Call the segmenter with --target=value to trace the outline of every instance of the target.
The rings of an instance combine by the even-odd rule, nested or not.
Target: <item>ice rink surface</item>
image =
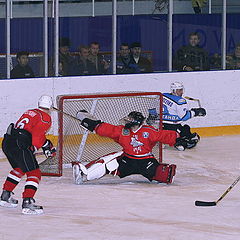
[[[63,177],[43,177],[41,184],[35,198],[38,204],[44,205],[44,215],[36,216],[26,216],[21,214],[21,207],[13,209],[0,208],[0,240],[13,240],[17,239],[30,240],[132,240],[240,240],[240,182],[235,186],[216,207],[194,207],[195,200],[214,201],[218,199],[240,174],[240,135],[233,136],[213,137],[203,138],[195,149],[188,150],[181,152],[168,148],[164,149],[164,162],[177,164],[177,173],[173,185],[150,183],[141,176],[134,176],[121,179],[111,176],[106,176],[100,180],[81,185],[73,185],[72,180],[72,174],[70,169],[66,169]],[[6,160],[0,159],[0,184],[2,184],[10,168]],[[15,191],[15,197],[21,201],[21,192],[24,186],[24,178]]]

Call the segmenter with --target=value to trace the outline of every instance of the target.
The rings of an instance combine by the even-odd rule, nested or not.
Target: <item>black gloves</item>
[[[43,146],[42,147],[44,153],[47,158],[50,157],[50,158],[55,156],[56,154],[56,149],[57,148],[53,147],[53,145],[51,141],[47,139]]]
[[[206,114],[206,110],[203,108],[193,108],[190,110],[194,111],[196,117],[197,116],[205,116]]]

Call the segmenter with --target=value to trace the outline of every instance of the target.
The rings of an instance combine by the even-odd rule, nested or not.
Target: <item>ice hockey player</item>
[[[185,138],[185,145],[178,147],[178,150],[182,150],[189,149],[195,147],[200,139],[199,135],[196,133],[191,133],[190,126],[186,124],[182,125],[182,123],[194,117],[201,116],[206,116],[206,110],[203,108],[195,108],[189,109],[187,102],[185,98],[183,98],[184,87],[182,83],[178,82],[173,82],[170,87],[171,89],[171,93],[163,93],[163,129],[168,130],[173,130],[178,132],[182,138]],[[154,120],[159,118],[156,109],[149,109],[149,115],[147,121],[150,125]]]
[[[0,198],[0,206],[7,207],[17,207],[19,201],[12,197],[15,188],[25,174],[27,178],[22,196],[23,200],[22,205],[22,214],[43,214],[43,207],[35,204],[34,196],[37,190],[41,178],[41,174],[38,163],[34,154],[41,147],[46,157],[51,157],[55,154],[56,150],[53,146],[50,140],[46,139],[46,133],[51,126],[50,108],[51,110],[53,103],[51,96],[44,95],[40,97],[38,104],[38,108],[29,110],[24,113],[15,124],[11,123],[8,128],[2,143],[2,148],[12,168],[3,185],[3,191]]]
[[[99,159],[91,162],[85,166],[80,163],[73,164],[73,168],[77,169],[75,172],[75,178],[77,184],[81,184],[83,181],[88,180],[99,179],[107,173],[119,176],[121,178],[134,174],[140,174],[150,181],[154,180],[158,182],[171,184],[176,170],[176,165],[172,164],[160,163],[157,161],[152,153],[153,148],[157,142],[168,144],[171,146],[175,146],[182,145],[183,140],[182,140],[177,132],[169,130],[158,130],[151,126],[143,125],[145,119],[141,112],[134,111],[129,113],[127,117],[124,118],[125,125],[114,125],[96,120],[88,114],[80,112],[77,114],[77,118],[81,121],[82,126],[91,131],[95,131],[98,135],[111,138],[123,147],[122,152],[110,154]]]

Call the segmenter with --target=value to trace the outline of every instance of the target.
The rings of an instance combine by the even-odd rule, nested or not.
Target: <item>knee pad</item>
[[[171,165],[163,163],[160,163],[158,167],[156,169],[155,175],[153,179],[153,180],[157,180],[156,181],[169,184],[173,182],[173,179],[176,172],[176,165],[172,164]]]

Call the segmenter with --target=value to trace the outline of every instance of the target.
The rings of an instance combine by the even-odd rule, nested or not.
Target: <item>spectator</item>
[[[177,52],[175,59],[175,68],[179,71],[196,71],[209,70],[209,56],[207,52],[202,48],[199,46],[200,38],[198,34],[199,33],[191,33],[189,36],[189,45],[181,47]]]
[[[148,73],[152,72],[152,64],[150,60],[145,57],[141,56],[141,44],[139,42],[135,42],[131,44],[131,54],[133,62],[138,65],[139,68],[141,73]]]
[[[221,64],[222,66],[221,61],[221,56],[217,53],[216,53],[211,56],[209,62],[210,60],[210,69],[213,70],[217,70],[221,69]]]
[[[226,65],[227,69],[240,69],[240,43],[238,43],[235,48],[234,53],[230,55],[227,55],[226,60]]]
[[[58,76],[64,76],[63,66],[62,62],[59,62],[59,72]]]
[[[98,42],[92,42],[90,45],[89,51],[89,55],[88,59],[93,63],[96,69],[96,73],[99,74],[106,74],[109,68],[110,64],[104,58],[104,56],[99,54],[100,46]]]
[[[62,66],[58,66],[62,68],[61,71],[61,76],[66,76],[70,75],[70,66],[72,66],[74,59],[70,54],[69,48],[70,46],[70,40],[67,38],[64,37],[59,39],[59,63],[60,61]],[[49,62],[49,74],[50,76],[54,76],[55,75],[54,66],[54,61],[52,57]]]
[[[28,64],[29,60],[29,53],[25,51],[20,51],[22,52],[18,52],[16,56],[18,64],[11,70],[10,75],[11,78],[34,78],[35,76],[32,69]]]
[[[130,52],[129,45],[126,43],[122,43],[120,47],[120,54],[117,58],[116,68],[117,74],[127,74],[136,73],[140,73],[140,70],[138,66],[133,60],[131,57]]]
[[[195,13],[198,14],[202,13],[202,8],[207,4],[208,0],[192,0],[192,6]]]
[[[75,63],[72,67],[71,75],[77,75],[75,76],[82,75],[92,75],[97,74],[97,71],[95,65],[88,59],[89,57],[89,47],[87,46],[82,45],[78,47],[79,51],[79,55],[77,58]]]

